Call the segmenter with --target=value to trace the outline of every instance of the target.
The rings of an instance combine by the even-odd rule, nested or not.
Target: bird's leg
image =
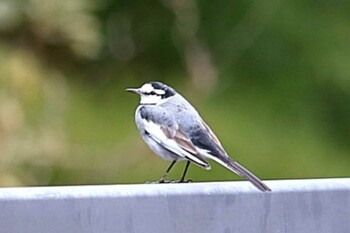
[[[185,167],[184,172],[181,178],[178,182],[179,183],[188,183],[193,181],[191,179],[187,180],[185,180],[185,177],[189,167],[190,163],[190,162],[188,159]]]
[[[166,172],[165,172],[157,183],[169,183],[172,181],[169,181],[165,180],[166,177],[176,162],[176,160],[173,160],[167,169]]]

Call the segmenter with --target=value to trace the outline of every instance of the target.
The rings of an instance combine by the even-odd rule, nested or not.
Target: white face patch
[[[155,89],[151,84],[147,83],[143,85],[140,89],[141,92],[144,93],[149,93],[153,92],[157,94],[158,95],[164,95],[165,93],[165,91],[160,89]]]
[[[166,99],[162,99],[162,96],[166,94],[166,91],[161,89],[155,89],[150,83],[146,83],[140,88],[139,88],[141,99],[140,103],[143,104],[157,104],[165,100]]]
[[[149,95],[141,94],[141,99],[140,103],[143,104],[155,104],[159,103],[162,99],[161,96],[157,95]]]
[[[164,95],[165,93],[165,91],[160,89],[154,89],[154,92],[159,95]]]
[[[140,91],[143,93],[152,93],[150,92],[154,91],[154,89],[152,85],[148,83],[144,84],[140,89]]]

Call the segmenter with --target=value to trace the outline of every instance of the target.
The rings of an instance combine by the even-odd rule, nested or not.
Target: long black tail
[[[252,184],[260,190],[266,192],[266,191],[270,191],[272,190],[257,177],[252,173],[237,162],[227,156],[227,158],[226,156],[220,160],[225,160],[222,162],[225,162],[225,167],[251,182]]]

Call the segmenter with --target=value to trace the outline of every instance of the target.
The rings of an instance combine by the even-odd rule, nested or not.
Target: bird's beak
[[[125,90],[136,94],[140,94],[140,92],[138,88],[128,88]]]

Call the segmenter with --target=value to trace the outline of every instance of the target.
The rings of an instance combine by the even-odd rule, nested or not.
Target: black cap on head
[[[162,95],[162,98],[167,98],[172,96],[176,94],[175,90],[172,88],[158,81],[152,81],[154,82],[149,82],[149,84],[151,84],[154,89],[162,90],[165,91],[165,94]]]

